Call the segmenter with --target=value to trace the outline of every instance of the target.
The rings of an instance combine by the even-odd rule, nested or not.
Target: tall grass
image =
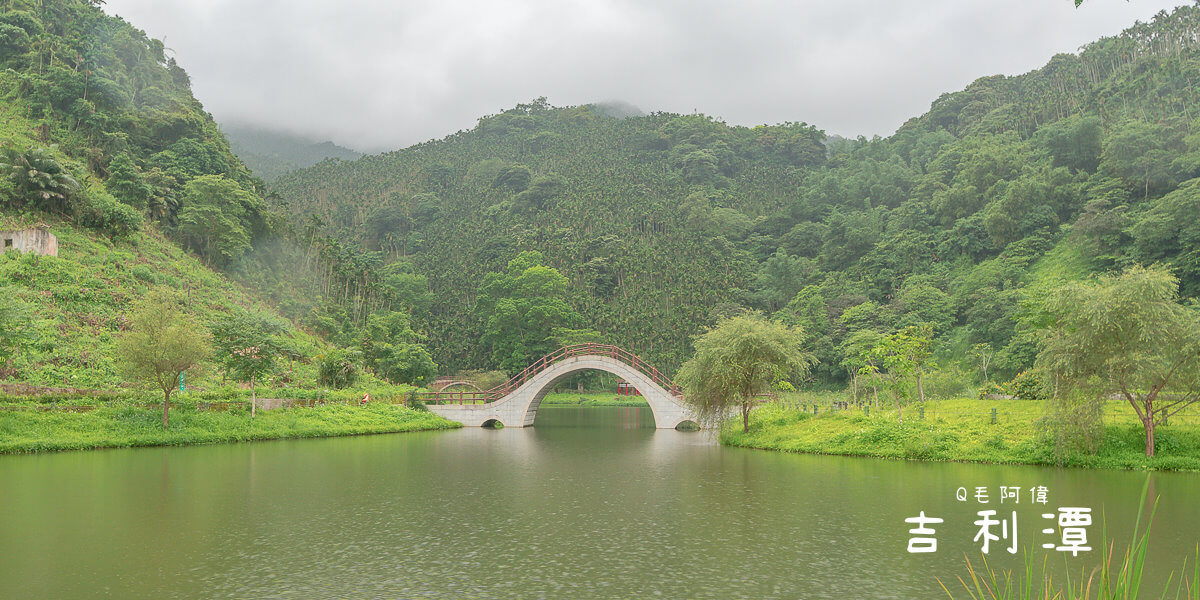
[[[1103,557],[1101,563],[1088,572],[1081,572],[1078,579],[1072,579],[1068,571],[1063,587],[1056,586],[1046,567],[1048,557],[1043,559],[1039,570],[1035,575],[1035,561],[1031,551],[1025,553],[1023,569],[1018,577],[1010,570],[997,570],[988,563],[985,555],[978,570],[967,557],[967,578],[958,578],[966,593],[964,597],[973,600],[1136,600],[1143,598],[1200,600],[1200,545],[1197,549],[1190,579],[1186,557],[1177,583],[1173,571],[1158,596],[1146,596],[1142,594],[1143,575],[1149,541],[1150,529],[1157,503],[1151,509],[1145,531],[1141,531],[1140,523],[1149,487],[1148,474],[1142,491],[1134,527],[1133,537],[1120,562],[1114,565],[1114,544],[1107,539],[1107,532],[1103,528],[1100,547]],[[952,600],[956,597],[939,578],[938,583]]]

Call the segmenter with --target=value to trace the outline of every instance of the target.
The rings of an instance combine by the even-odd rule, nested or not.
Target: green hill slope
[[[1087,46],[1079,55],[1055,55],[1045,67],[1023,75],[983,77],[960,92],[945,94],[889,138],[827,141],[820,131],[804,124],[736,128],[704,115],[654,114],[613,119],[588,106],[556,108],[538,100],[480,120],[476,128],[405,149],[345,163],[324,163],[284,176],[275,186],[296,226],[334,236],[337,252],[357,264],[366,288],[389,272],[411,272],[428,278],[434,302],[418,322],[437,361],[450,369],[497,365],[486,331],[491,309],[477,306],[488,273],[499,272],[522,251],[535,250],[568,278],[570,302],[582,317],[576,327],[588,327],[672,370],[690,353],[689,338],[723,315],[751,308],[806,325],[821,361],[817,377],[828,383],[842,382],[849,341],[857,330],[887,331],[910,323],[932,323],[945,361],[964,360],[968,347],[985,343],[997,351],[995,369],[1010,375],[1030,365],[1033,341],[1021,324],[1021,298],[1029,284],[1056,270],[1080,276],[1140,262],[1164,261],[1176,269],[1188,297],[1200,293],[1196,204],[1200,166],[1200,113],[1196,113],[1200,68],[1200,7],[1188,6]],[[1069,255],[1084,258],[1056,266]]]
[[[223,274],[237,271],[247,250],[280,239],[287,231],[261,198],[261,184],[232,152],[220,130],[192,94],[187,73],[164,54],[163,44],[118,18],[105,15],[96,3],[77,0],[50,3],[16,0],[0,10],[0,159],[5,177],[0,178],[0,231],[45,224],[59,239],[58,257],[6,252],[0,255],[0,311],[16,312],[4,326],[23,330],[21,343],[14,354],[8,335],[0,337],[2,377],[40,385],[111,389],[124,385],[115,367],[115,339],[129,326],[129,311],[154,287],[170,288],[186,299],[187,310],[206,325],[242,307],[284,321],[252,291]],[[314,387],[317,379],[312,359],[331,350],[329,344],[283,321],[292,358],[283,360],[273,383]],[[214,355],[191,384],[211,388],[223,382]]]

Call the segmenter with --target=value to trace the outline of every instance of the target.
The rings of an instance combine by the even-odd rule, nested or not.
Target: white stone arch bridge
[[[542,358],[505,383],[485,391],[449,390],[416,393],[415,399],[423,401],[432,412],[467,426],[481,426],[496,421],[506,427],[527,427],[532,425],[541,402],[557,381],[583,370],[600,370],[616,375],[634,386],[647,401],[654,417],[656,427],[661,429],[674,428],[686,422],[699,423],[694,411],[684,403],[680,388],[658,370],[635,355],[612,345],[596,344],[580,344],[564,347]]]

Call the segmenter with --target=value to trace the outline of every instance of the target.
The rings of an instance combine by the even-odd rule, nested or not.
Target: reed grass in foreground
[[[1046,569],[1046,559],[1042,561],[1040,572],[1035,572],[1033,554],[1026,551],[1023,570],[1017,575],[1008,570],[996,570],[988,564],[985,555],[979,570],[967,559],[968,578],[957,578],[965,590],[966,596],[955,596],[939,578],[939,583],[950,598],[968,598],[972,600],[1135,600],[1139,599],[1174,600],[1200,600],[1200,546],[1193,560],[1190,576],[1186,557],[1177,581],[1173,572],[1158,595],[1143,594],[1142,588],[1150,526],[1154,513],[1152,509],[1144,532],[1140,530],[1140,520],[1145,504],[1149,481],[1148,477],[1143,487],[1134,528],[1133,540],[1125,552],[1120,563],[1114,564],[1114,544],[1104,535],[1099,547],[1103,555],[1101,563],[1090,571],[1082,573],[1074,580],[1068,572],[1064,585],[1057,586]]]
[[[333,404],[259,412],[253,419],[245,408],[228,411],[199,411],[187,406],[173,407],[170,416],[170,430],[161,429],[161,408],[130,405],[101,406],[89,412],[47,411],[0,411],[0,453],[19,453],[121,447],[200,444],[278,439],[322,437],[459,428],[461,425],[429,412],[381,402],[363,404]]]

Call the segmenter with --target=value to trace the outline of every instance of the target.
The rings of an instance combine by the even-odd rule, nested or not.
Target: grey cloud
[[[389,150],[472,127],[476,118],[543,95],[560,106],[619,98],[648,111],[703,112],[740,125],[802,120],[842,135],[888,134],[908,118],[922,113],[940,93],[959,89],[979,76],[1020,73],[1043,65],[1054,53],[1067,52],[1181,3],[1177,0],[1090,0],[1077,10],[1070,0],[831,0],[827,2],[774,0],[722,1],[541,0],[372,2],[367,0],[108,0],[105,8],[164,40],[191,75],[195,94],[219,120],[246,122],[289,131],[368,151]]]

